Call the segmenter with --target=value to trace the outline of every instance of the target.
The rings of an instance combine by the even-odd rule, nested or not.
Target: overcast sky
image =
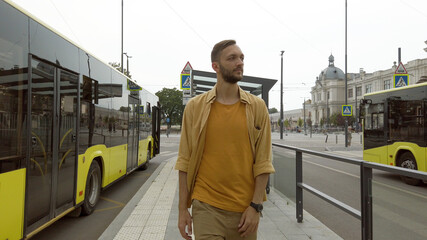
[[[280,108],[280,88],[281,66],[280,51],[284,49],[284,110],[301,108],[304,97],[311,98],[310,91],[319,73],[328,66],[328,58],[331,53],[335,56],[335,65],[344,71],[345,55],[345,0],[302,0],[298,1],[282,0],[124,0],[124,51],[133,57],[128,61],[131,75],[141,86],[154,93],[165,87],[170,88],[179,87],[180,73],[188,60],[195,70],[211,71],[210,52],[215,43],[225,39],[235,39],[245,55],[245,75],[279,80],[270,93],[270,107]],[[402,63],[416,59],[427,58],[427,53],[423,51],[427,37],[427,0],[348,0],[348,72],[358,72],[361,67],[368,72],[389,69],[397,59],[397,48],[402,47]],[[105,62],[120,62],[121,46],[121,0],[12,0],[17,4]]]

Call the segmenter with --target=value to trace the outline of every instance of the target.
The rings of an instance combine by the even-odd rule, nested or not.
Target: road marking
[[[422,195],[418,193],[412,192],[402,189],[389,185],[376,181],[372,181],[375,183],[383,186],[388,187],[395,190],[404,192],[410,194],[417,196],[421,198],[427,199],[427,196]]]
[[[160,155],[163,156],[169,156],[174,155],[179,153],[177,152],[170,152],[168,153]]]
[[[409,191],[383,183],[373,180],[373,183],[375,183],[392,189],[416,196],[422,198],[427,199],[427,196],[421,195],[421,194]],[[320,164],[307,161],[308,160],[303,160],[303,162],[318,166],[327,169],[353,177],[360,179],[360,176],[359,176],[352,174],[339,170],[329,167],[324,166]]]
[[[357,178],[361,178],[359,176],[355,175],[339,170],[329,167],[327,167],[323,165],[307,161],[308,160],[303,160],[303,162],[315,165],[321,167],[328,169],[332,171],[338,172],[343,174]]]
[[[162,152],[158,155],[163,155],[171,152],[169,151],[165,151],[163,152]]]
[[[97,209],[93,212],[100,212],[109,210],[119,208],[121,208],[125,206],[125,204],[117,201],[114,201],[114,200],[103,197],[101,197],[99,198],[108,202],[110,202],[114,204],[116,204],[116,206],[105,208],[99,209]]]

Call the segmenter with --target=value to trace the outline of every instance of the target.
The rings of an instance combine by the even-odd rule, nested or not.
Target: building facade
[[[334,58],[331,54],[329,58],[329,65],[319,75],[316,80],[315,86],[311,88],[312,103],[309,110],[313,127],[328,126],[330,116],[335,113],[341,113],[341,108],[345,103],[345,75],[342,70],[334,65]],[[393,76],[398,66],[395,61],[393,65],[390,69],[385,70],[381,70],[371,73],[366,73],[362,67],[358,73],[347,73],[347,104],[352,105],[353,111],[353,115],[357,118],[359,112],[357,109],[360,100],[364,94],[393,88]],[[409,76],[409,85],[415,84],[419,81],[426,78],[427,74],[427,58],[423,59],[418,59],[410,61],[404,64]]]
[[[311,89],[311,99],[306,100],[305,105],[305,116],[307,127],[311,123],[314,128],[334,127],[330,123],[330,117],[334,114],[341,114],[341,109],[345,102],[345,73],[339,68],[334,65],[334,56],[330,54],[328,66],[318,74],[320,75],[316,79],[315,85]],[[347,104],[352,105],[353,111],[353,115],[356,119],[359,113],[358,109],[359,103],[364,94],[393,88],[393,76],[398,66],[395,61],[390,69],[376,71],[372,73],[366,73],[362,67],[358,73],[347,73]],[[409,86],[418,82],[427,81],[427,58],[423,59],[418,59],[407,62],[404,66],[408,73],[409,77]],[[284,120],[288,120],[291,128],[296,128],[298,119],[304,119],[304,110],[301,108],[293,110],[284,111]],[[278,130],[279,126],[280,113],[269,114],[273,130]]]

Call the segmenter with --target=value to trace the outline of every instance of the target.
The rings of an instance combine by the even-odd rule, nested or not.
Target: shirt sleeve
[[[255,177],[261,174],[268,173],[274,173],[275,171],[272,162],[272,151],[271,132],[270,121],[267,108],[262,100],[262,103],[257,106],[258,107],[255,111],[255,114],[260,114],[257,117],[261,119],[261,121],[258,138],[256,139],[255,146],[255,163],[253,167],[254,177]]]
[[[192,138],[191,134],[192,118],[192,110],[193,106],[192,101],[189,101],[186,107],[185,107],[183,116],[181,134],[179,149],[178,156],[175,166],[175,170],[183,171],[184,172],[188,172],[188,167],[191,155],[192,149]]]

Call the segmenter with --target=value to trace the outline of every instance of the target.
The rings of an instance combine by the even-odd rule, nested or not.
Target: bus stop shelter
[[[269,97],[268,93],[277,81],[278,80],[257,77],[249,76],[244,75],[242,80],[238,82],[238,85],[244,90],[250,93],[263,99],[268,107],[269,105]],[[215,72],[210,72],[195,70],[191,70],[191,88],[192,96],[199,95],[208,91],[212,89],[215,85],[217,81]]]

